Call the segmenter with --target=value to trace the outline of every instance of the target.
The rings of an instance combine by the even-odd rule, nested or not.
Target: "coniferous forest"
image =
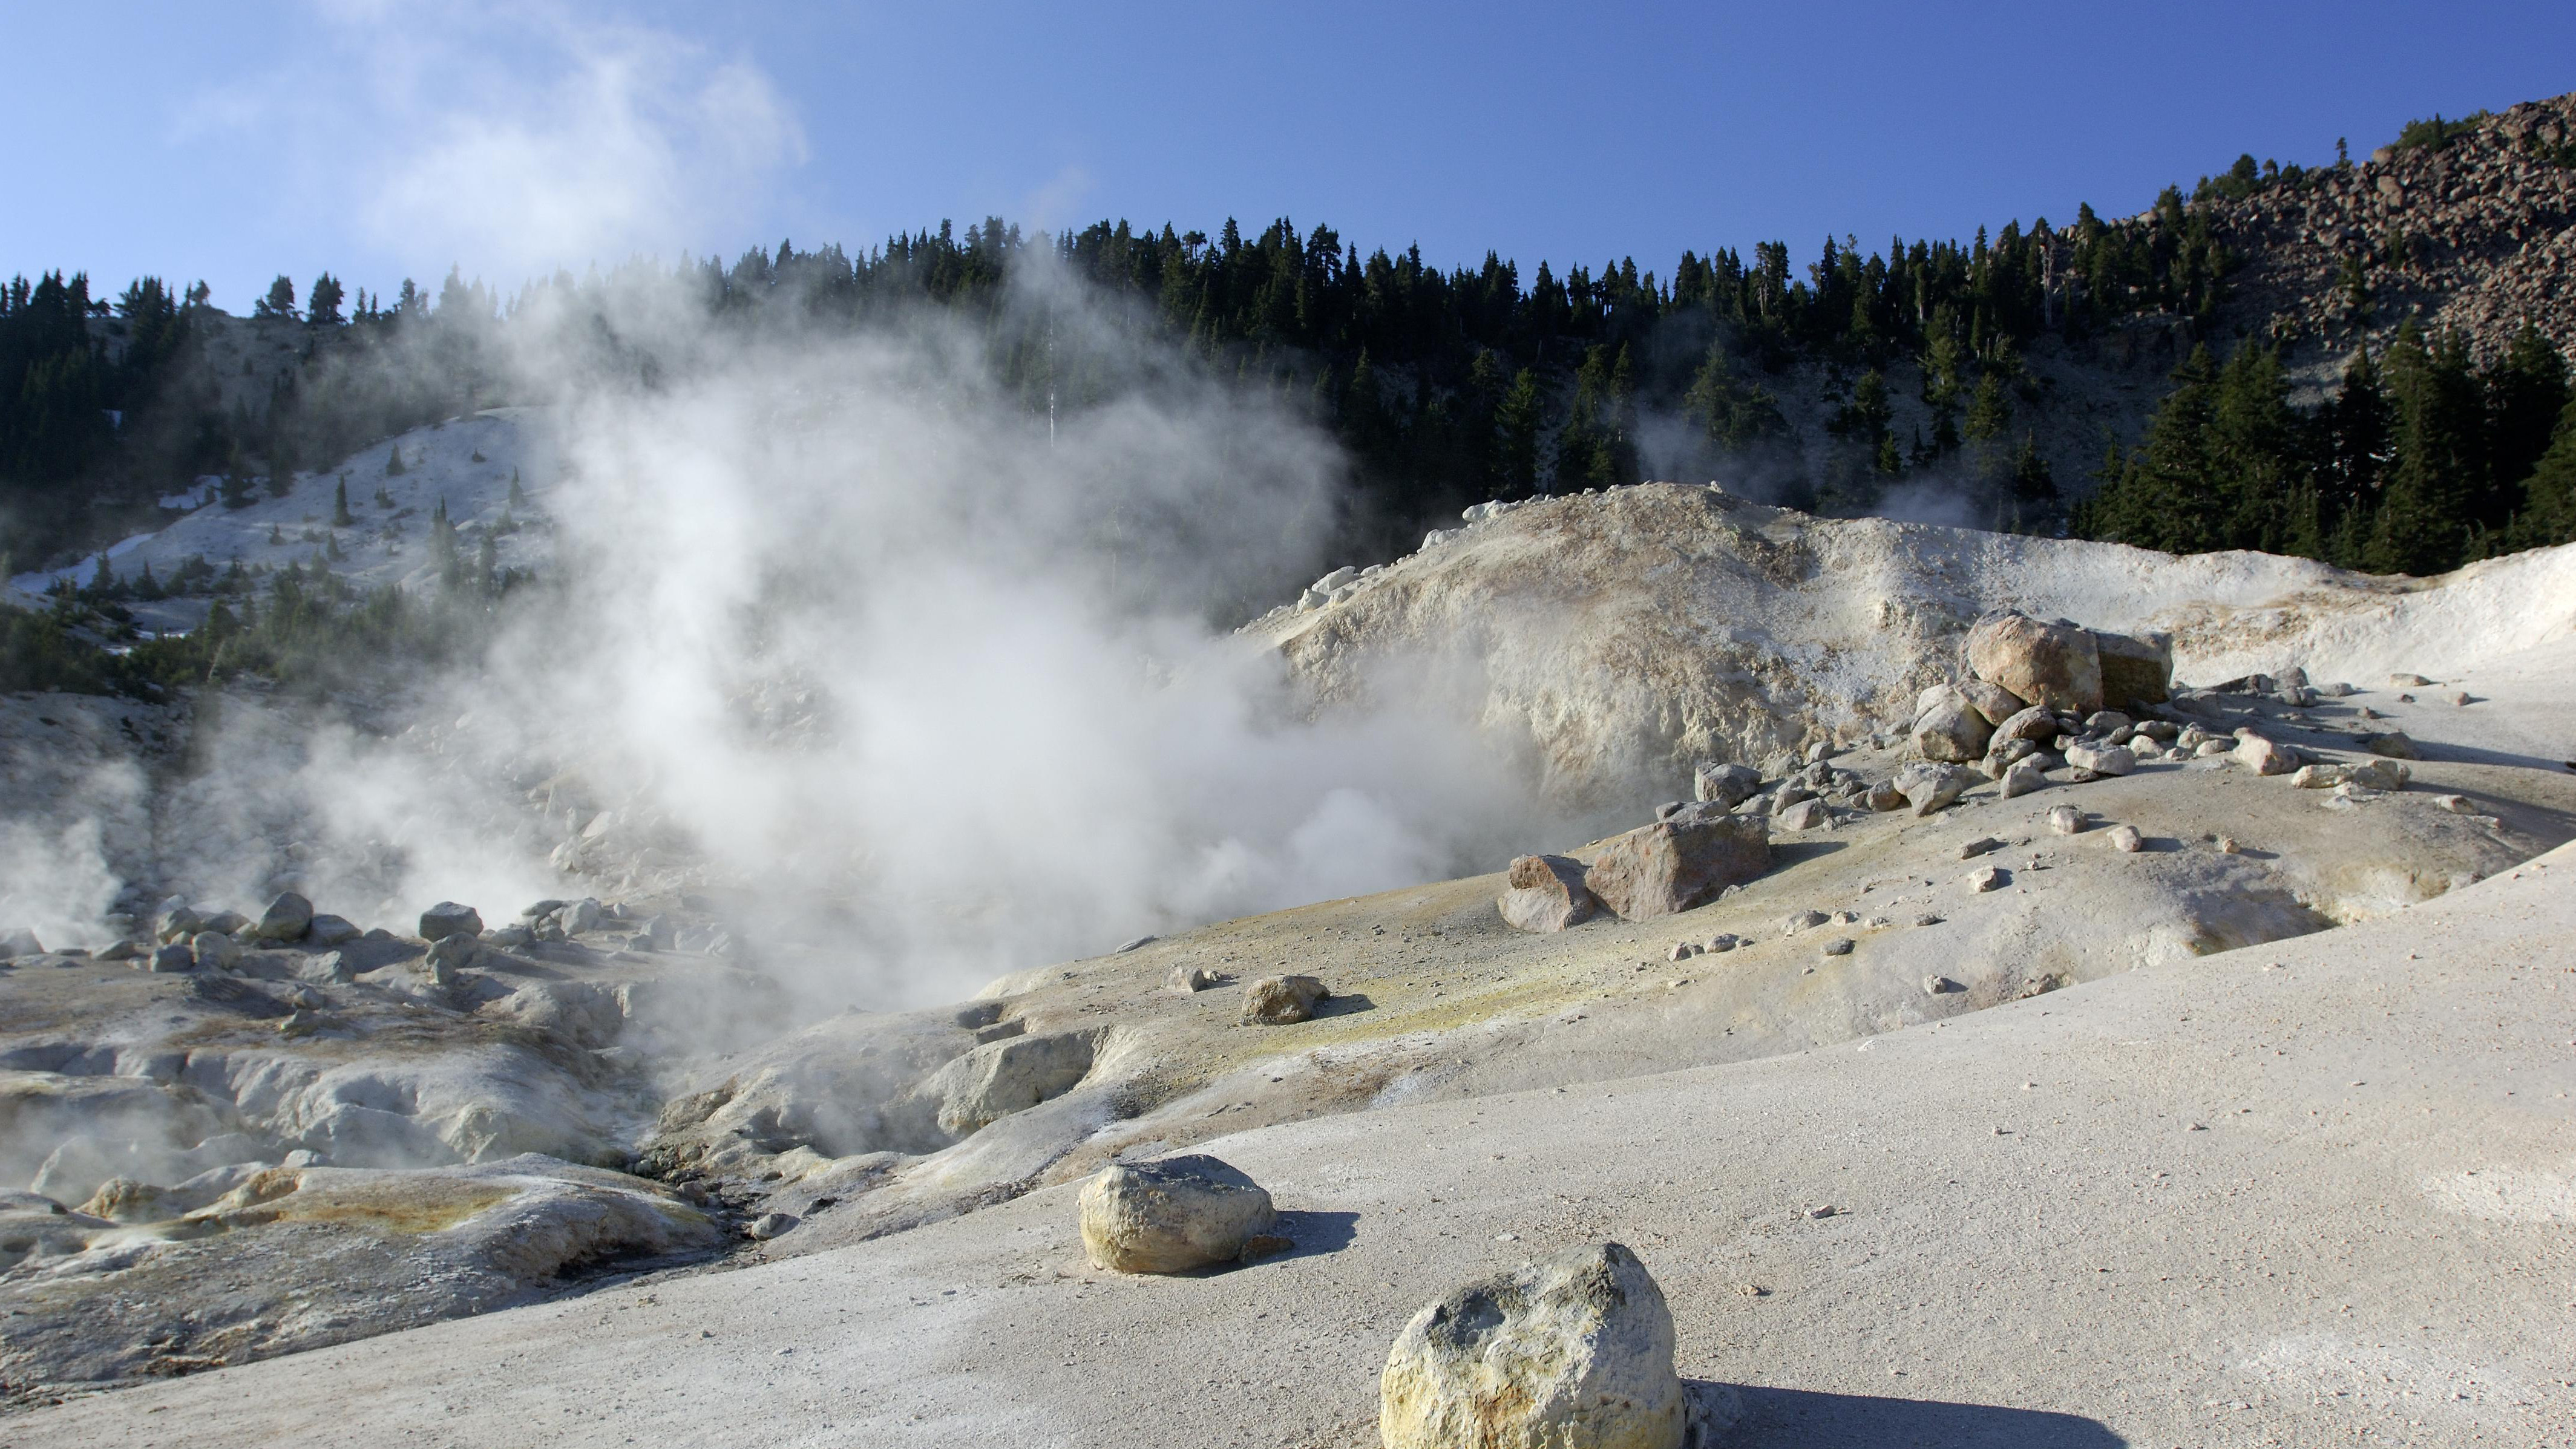
[[[2199,202],[2298,194],[2332,174],[2247,159],[2137,218],[2007,225],[1966,242],[1826,240],[1801,263],[1782,242],[1680,256],[1666,276],[1620,262],[1527,271],[1499,256],[1445,271],[1411,250],[1365,252],[1328,226],[1186,232],[1104,223],[1050,238],[995,220],[896,237],[863,253],[779,246],[680,266],[714,326],[752,333],[856,329],[934,313],[978,328],[997,375],[1031,408],[1088,406],[1142,382],[1098,327],[1176,345],[1188,368],[1270,393],[1332,431],[1352,461],[1349,555],[1390,557],[1467,503],[1639,481],[1651,460],[1667,477],[1724,479],[1775,501],[1832,514],[1871,512],[1897,484],[1934,479],[1979,526],[2116,540],[2175,551],[2254,547],[2383,572],[2433,573],[2491,553],[2576,538],[2576,428],[2564,357],[2531,327],[2482,366],[2459,339],[2406,326],[2377,350],[2358,344],[2331,394],[2296,405],[2275,338],[2219,322],[2235,264]],[[323,274],[304,291],[280,276],[243,323],[213,312],[203,283],[179,293],[156,277],[95,298],[85,276],[50,273],[0,289],[0,474],[13,568],[34,567],[154,520],[153,499],[193,477],[221,474],[226,497],[419,424],[543,389],[505,372],[503,334],[533,307],[587,309],[600,364],[650,374],[656,361],[620,317],[616,278],[546,278],[507,299],[452,272],[435,298],[406,279],[390,302]],[[2092,477],[2062,477],[2039,446],[2053,404],[2027,361],[2036,347],[2075,357],[2143,329],[2179,360],[2141,437],[2105,437]],[[207,333],[246,325],[285,337],[299,360],[253,396],[204,361]],[[1062,328],[1044,290],[1011,285],[1039,247],[1092,290],[1086,329]]]

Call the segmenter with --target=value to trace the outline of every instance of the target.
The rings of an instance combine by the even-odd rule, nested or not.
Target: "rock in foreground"
[[[1675,1369],[1673,1321],[1659,1288],[1633,1253],[1615,1242],[1582,1246],[1456,1289],[1418,1312],[1398,1335],[1381,1377],[1380,1433],[1386,1449],[1675,1449],[1685,1441],[1687,1400]]]
[[[1264,1246],[1258,1241],[1276,1221],[1270,1195],[1244,1173],[1215,1157],[1195,1154],[1142,1164],[1113,1164],[1092,1178],[1079,1195],[1080,1229],[1088,1259],[1098,1267],[1128,1273],[1178,1274],[1240,1259]]]

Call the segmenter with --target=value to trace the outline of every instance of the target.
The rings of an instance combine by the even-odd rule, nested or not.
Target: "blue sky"
[[[993,214],[1048,227],[1109,216],[1214,229],[1225,218],[1331,223],[1364,248],[1418,243],[1437,264],[1472,264],[1490,246],[1530,267],[1629,256],[1663,274],[1679,252],[1783,237],[1804,260],[1827,234],[1964,236],[2008,219],[2142,210],[2162,184],[2221,169],[2239,153],[2328,162],[2339,134],[2362,154],[2414,118],[2576,90],[2576,4],[2502,4],[1758,5],[1036,5],[405,3],[400,0],[249,0],[221,6],[21,0],[10,15],[11,85],[0,89],[0,123],[15,140],[10,205],[0,209],[0,273],[83,267],[113,288],[139,272],[207,281],[233,311],[281,270],[303,287],[324,267],[371,289],[462,268],[506,285],[540,268],[836,239],[861,246],[892,231]]]

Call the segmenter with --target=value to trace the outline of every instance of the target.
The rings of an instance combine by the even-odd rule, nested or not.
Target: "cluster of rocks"
[[[1518,929],[1539,932],[1561,931],[1606,912],[1631,921],[1671,915],[1711,902],[1727,889],[1762,875],[1770,865],[1769,818],[1761,813],[1735,813],[1719,801],[1693,801],[1663,808],[1654,822],[1614,837],[1599,849],[1590,865],[1562,855],[1526,856],[1512,862],[1498,907],[1505,921]]]

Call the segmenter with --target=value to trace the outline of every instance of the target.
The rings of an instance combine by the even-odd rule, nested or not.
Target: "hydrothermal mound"
[[[58,963],[0,975],[49,1014],[5,1046],[27,1096],[148,1088],[154,1062],[216,1047],[275,1076],[321,1050],[381,1077],[370,1050],[438,1061],[503,1042],[562,1068],[521,1073],[454,1147],[407,1259],[391,1213],[370,1209],[358,1247],[419,1271],[350,1277],[352,1243],[323,1236],[338,1193],[380,1204],[402,1184],[361,1162],[300,1169],[318,1207],[275,1228],[237,1202],[216,1236],[135,1223],[0,1274],[13,1325],[2,1366],[25,1402],[125,1374],[190,1375],[0,1420],[0,1444],[308,1442],[856,1442],[1353,1445],[1371,1442],[1377,1365],[1404,1317],[1458,1280],[1594,1237],[1635,1247],[1673,1302],[1686,1375],[1746,1386],[1742,1444],[2528,1443],[2576,1436],[2566,1228],[2576,1217],[2576,968],[2562,843],[2576,835],[2576,550],[2520,556],[2429,582],[2366,579],[2256,555],[2194,558],[1778,513],[1709,490],[1653,486],[1516,507],[1259,623],[1326,708],[1405,683],[1475,712],[1606,825],[1632,824],[1708,754],[1783,768],[1819,745],[1835,791],[1897,771],[1915,688],[1957,675],[1966,622],[1996,603],[2174,639],[2184,681],[2296,669],[2352,693],[2224,690],[2175,712],[2211,734],[2250,728],[2325,761],[2368,759],[2355,736],[2404,730],[2421,750],[2405,790],[2326,792],[2200,755],[2004,799],[1990,781],[1932,815],[1839,808],[1777,836],[1769,874],[1697,910],[1526,936],[1496,916],[1497,875],[1426,885],[1209,926],[1106,957],[1022,972],[938,1012],[838,1014],[732,1054],[633,1061],[671,1046],[630,977],[750,984],[750,972],[677,953],[501,943],[404,995],[376,975],[419,972],[416,943],[381,943],[393,966],[329,974],[278,948],[226,979],[157,977],[151,1004]],[[1234,1161],[1278,1196],[1293,1251],[1206,1278],[1126,1279],[1082,1268],[1072,1194],[1099,1165],[1189,1149]],[[468,1201],[507,1183],[518,1212],[549,1192],[681,1239],[771,1212],[769,1235],[707,1265],[611,1280],[578,1299],[490,1312],[544,1291],[543,1270],[506,1280],[484,1258],[510,1231]],[[1335,994],[1309,1022],[1239,1026],[1240,984],[1282,970],[1320,975]],[[684,1190],[509,1154],[578,1117],[577,1155],[637,1164]],[[239,1004],[292,995],[341,1023],[324,1040],[283,1041]],[[263,1364],[243,1359],[478,1312]],[[189,1005],[170,1042],[151,1039],[164,994]],[[1193,993],[1165,984],[1194,970],[1233,982]],[[1725,936],[1736,949],[1676,959],[1675,947]]]

